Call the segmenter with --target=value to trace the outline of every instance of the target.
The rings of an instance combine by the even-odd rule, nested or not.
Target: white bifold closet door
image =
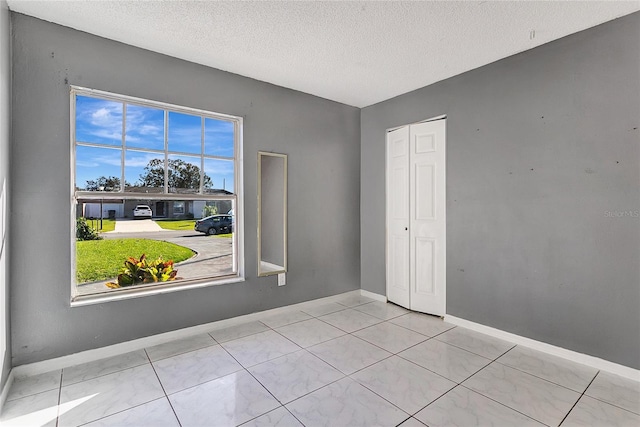
[[[445,141],[446,119],[432,121],[410,125],[388,132],[386,142],[386,264],[387,298],[391,301],[412,310],[443,316],[446,308],[446,200]]]

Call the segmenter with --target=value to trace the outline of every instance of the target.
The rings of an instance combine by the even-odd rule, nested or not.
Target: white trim
[[[555,356],[588,366],[633,380],[640,381],[640,371],[633,368],[581,353],[532,339],[524,337],[464,319],[446,314],[443,321],[459,326],[520,345]]]
[[[12,385],[13,385],[15,375],[14,370],[13,368],[9,373],[7,379],[0,395],[0,415],[3,411],[4,405],[5,403]]]
[[[190,283],[183,281],[164,282],[147,286],[125,288],[115,292],[109,291],[105,293],[99,293],[84,295],[77,295],[70,303],[70,307],[76,307],[129,299],[149,296],[205,287],[236,283],[245,281],[245,277],[234,277],[215,280],[215,278],[194,279],[195,283]]]
[[[406,126],[428,122],[435,121],[448,118],[447,117],[446,113],[442,115],[438,116],[411,123],[403,125],[390,128],[389,128],[385,131],[388,133]]]
[[[100,90],[82,87],[74,85],[70,85],[70,90],[74,93],[82,96],[86,96],[118,102],[124,102],[138,106],[149,107],[183,113],[199,115],[205,116],[209,118],[227,120],[237,120],[238,116],[214,112],[207,110],[169,103],[165,102],[157,101]]]
[[[26,377],[69,367],[106,358],[111,357],[165,343],[190,336],[207,333],[213,330],[233,326],[251,321],[261,320],[269,316],[307,307],[327,302],[331,302],[348,295],[360,295],[360,289],[349,292],[268,310],[249,314],[191,327],[103,347],[43,361],[14,367],[11,372],[17,377]]]
[[[233,236],[233,274],[221,277],[206,277],[191,281],[140,287],[136,289],[122,289],[112,293],[96,293],[88,295],[79,295],[76,274],[77,266],[74,260],[71,264],[71,295],[70,306],[74,307],[177,291],[202,287],[240,282],[245,281],[244,240],[243,133],[243,117],[235,116],[118,94],[71,85],[70,90],[70,150],[71,166],[70,203],[71,261],[76,259],[76,215],[78,200],[102,200],[106,198],[122,200],[231,200],[236,217]],[[127,104],[151,107],[164,110],[164,150],[150,149],[135,147],[131,150],[138,152],[164,154],[164,191],[160,193],[138,193],[125,191],[125,158],[128,151],[126,140]],[[76,109],[78,96],[88,97],[122,103],[122,132],[120,146],[77,141],[76,136]],[[121,180],[120,191],[106,192],[81,191],[76,189],[76,154],[78,146],[86,146],[121,150]],[[183,113],[201,116],[201,142],[199,154],[168,150],[168,134],[169,112]],[[200,177],[198,194],[188,194],[168,193],[168,160],[170,155],[200,156]],[[203,185],[204,164],[206,159],[216,159],[234,162],[234,194],[230,195],[205,194]],[[234,129],[234,154],[231,158],[205,154],[205,119],[220,120],[233,123]]]
[[[382,302],[387,302],[387,297],[384,295],[382,295],[365,290],[361,289],[360,291],[360,295],[366,297]]]

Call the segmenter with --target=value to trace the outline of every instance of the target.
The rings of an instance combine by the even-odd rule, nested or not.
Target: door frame
[[[445,169],[443,190],[444,192],[444,225],[445,231],[444,235],[445,247],[442,264],[444,280],[443,291],[443,298],[442,317],[447,314],[446,308],[447,294],[447,276],[446,272],[447,262],[446,246],[447,234],[446,230],[447,220],[447,212],[446,207],[447,195],[446,186],[448,173],[446,168],[447,158],[447,115],[443,114],[422,120],[388,128],[385,131],[385,165],[384,169],[385,173],[385,260],[385,293],[388,298],[388,279],[389,245],[388,194],[390,195],[388,170],[387,169],[389,158],[389,148],[387,142],[387,135],[393,131],[401,128],[423,123],[441,120],[445,120],[445,150],[444,157]]]

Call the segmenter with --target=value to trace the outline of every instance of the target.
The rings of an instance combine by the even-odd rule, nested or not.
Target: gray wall
[[[9,150],[11,133],[10,129],[11,107],[11,83],[10,14],[5,0],[0,0],[0,193],[2,189],[2,183],[9,180]],[[6,351],[0,375],[0,390],[2,390],[11,368],[10,314],[9,307],[9,288],[6,284],[4,288],[0,287],[0,292],[5,294],[5,307],[2,307],[2,312],[6,322]],[[0,265],[9,260],[8,252],[8,244],[5,240],[4,245],[0,250],[2,260]],[[1,268],[0,274],[4,275],[4,283],[9,284],[9,269]],[[7,210],[11,207],[7,203]],[[5,222],[5,227],[9,225]]]
[[[639,12],[361,110],[361,287],[385,295],[384,143],[385,129],[447,113],[447,314],[640,369],[640,217],[640,61],[640,16]],[[606,212],[635,211],[635,217],[608,217]]]
[[[359,189],[360,171],[360,109],[110,41],[22,15],[12,14],[14,37],[13,127],[14,141],[11,155],[14,217],[11,266],[12,272],[11,303],[13,364],[19,365],[230,317],[357,289],[360,283]],[[246,282],[75,308],[69,308],[71,275],[69,201],[70,160],[69,151],[69,84],[77,85],[244,117],[245,242]],[[281,152],[289,155],[289,268],[287,286],[277,288],[276,277],[257,278],[256,237],[257,150]],[[328,199],[341,207],[339,222],[323,208]],[[40,212],[58,212],[44,217]]]

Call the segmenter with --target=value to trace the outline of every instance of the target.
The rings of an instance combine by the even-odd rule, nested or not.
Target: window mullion
[[[121,140],[122,144],[121,163],[121,179],[120,188],[119,192],[125,192],[125,169],[126,147],[126,103],[123,102],[122,119],[122,133]]]
[[[164,110],[164,192],[165,194],[169,192],[168,189],[168,110]]]
[[[205,140],[204,142],[205,134],[205,118],[201,116],[201,149],[200,158],[201,162],[200,175],[200,184],[199,193],[202,194],[204,193],[204,162]]]

